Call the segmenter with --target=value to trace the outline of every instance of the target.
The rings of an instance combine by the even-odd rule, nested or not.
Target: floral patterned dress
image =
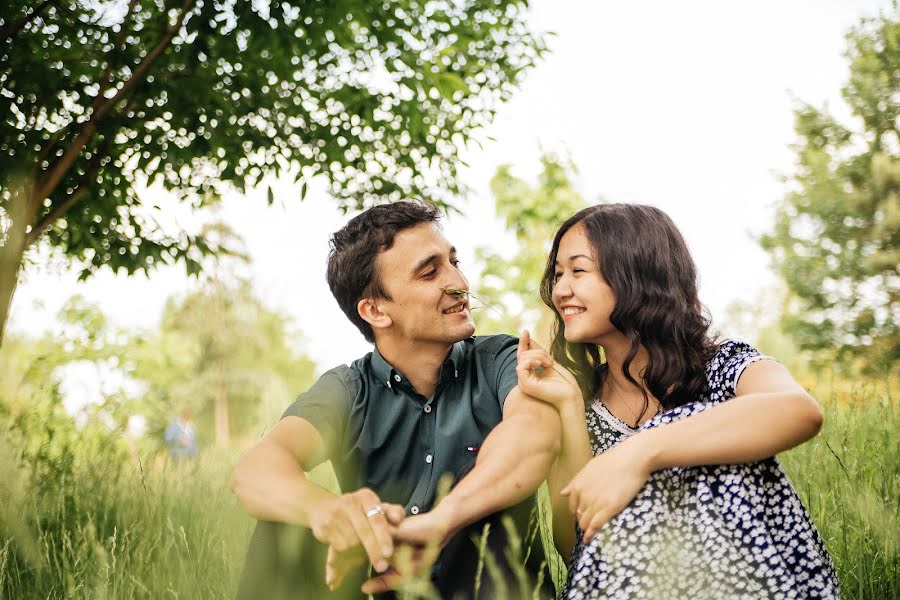
[[[603,598],[639,599],[644,598],[753,598],[838,598],[839,590],[834,566],[805,508],[775,458],[754,463],[670,469],[654,473],[636,498],[589,542],[576,544],[566,584],[559,597],[570,599]],[[636,430],[612,415],[599,401],[595,401],[586,416],[594,455],[603,452],[637,431],[674,422],[698,413],[733,397],[738,379],[748,364],[768,358],[743,342],[729,340],[722,343],[707,367],[707,390],[698,402],[687,404],[657,415]]]

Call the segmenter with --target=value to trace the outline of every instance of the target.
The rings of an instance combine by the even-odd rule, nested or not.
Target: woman
[[[527,393],[557,407],[563,422],[563,448],[549,479],[556,543],[562,555],[572,559],[562,598],[770,598],[838,597],[838,587],[833,565],[807,513],[773,456],[816,435],[823,421],[819,407],[783,366],[739,341],[714,342],[698,299],[695,267],[680,232],[663,212],[648,206],[613,204],[587,208],[567,220],[556,233],[541,288],[544,302],[556,312],[555,329],[550,355],[523,336],[527,350],[519,353],[519,386]]]

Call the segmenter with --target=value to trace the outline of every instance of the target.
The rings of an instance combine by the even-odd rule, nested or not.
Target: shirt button
[[[395,374],[394,376],[394,380],[397,382],[399,382],[401,381],[401,377],[399,374]]]
[[[425,459],[425,460],[427,464],[431,464],[433,459],[433,458],[432,454],[428,454]]]
[[[423,409],[425,413],[430,413],[432,410],[431,405],[426,404]]]
[[[414,506],[411,507],[410,511],[413,515],[417,515],[419,512],[419,507],[414,505]]]

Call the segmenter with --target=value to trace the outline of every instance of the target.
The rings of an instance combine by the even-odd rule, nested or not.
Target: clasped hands
[[[403,506],[384,502],[370,489],[364,488],[354,492],[337,496],[315,514],[309,525],[318,541],[328,545],[326,564],[326,583],[330,589],[336,589],[350,571],[369,561],[378,574],[364,583],[361,590],[365,594],[375,594],[394,589],[403,582],[430,570],[440,551],[452,534],[448,519],[436,508],[429,513],[407,517]]]

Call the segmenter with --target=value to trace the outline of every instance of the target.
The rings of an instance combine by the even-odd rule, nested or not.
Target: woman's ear
[[[370,298],[365,298],[358,301],[357,308],[358,313],[362,319],[369,323],[373,330],[378,329],[384,329],[392,326],[392,320],[390,316],[383,311],[378,301]]]

